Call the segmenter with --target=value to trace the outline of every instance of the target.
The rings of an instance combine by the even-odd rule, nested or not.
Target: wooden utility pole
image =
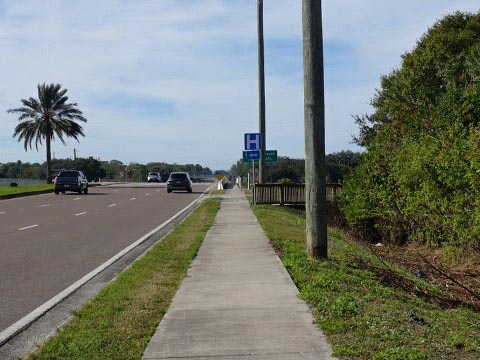
[[[259,175],[258,182],[263,184],[265,175],[265,154],[266,144],[265,121],[265,85],[264,62],[264,47],[263,24],[263,0],[257,0],[257,12],[258,34],[258,52],[259,98],[259,131],[261,135],[261,154],[259,164]]]
[[[304,74],[304,111],[305,133],[305,155],[306,225],[307,249],[309,256],[313,258],[326,259],[328,255],[327,250],[326,192],[325,149],[325,125],[324,81],[322,19],[321,0],[302,0],[303,30]]]

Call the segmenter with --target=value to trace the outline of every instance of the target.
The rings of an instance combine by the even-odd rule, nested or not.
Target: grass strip
[[[177,290],[215,217],[222,201],[216,197],[204,201],[196,210],[144,256],[123,272],[115,280],[100,291],[97,296],[75,313],[71,321],[54,337],[50,339],[36,352],[30,355],[28,359],[140,359],[148,343],[160,321],[166,312]]]
[[[297,211],[276,206],[254,206],[253,209],[262,227],[276,249],[284,264],[299,289],[302,298],[316,309],[315,315],[318,326],[323,330],[333,348],[335,357],[348,359],[480,359],[480,314],[467,307],[457,306],[447,307],[418,295],[429,288],[428,284],[406,273],[401,276],[410,277],[414,285],[410,290],[403,290],[382,277],[382,271],[385,267],[371,254],[350,240],[338,229],[329,229],[329,261],[320,261],[308,259],[305,250],[305,221],[304,214]]]
[[[215,189],[217,190],[212,190],[211,193],[213,195],[221,195],[225,194],[225,189]]]
[[[32,193],[32,194],[40,192],[51,191],[53,191],[55,185],[51,184],[41,184],[39,185],[20,185],[16,187],[5,186],[1,186],[0,189],[0,198],[2,197],[6,197],[19,194]]]

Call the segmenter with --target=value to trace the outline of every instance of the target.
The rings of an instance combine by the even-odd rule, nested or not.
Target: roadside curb
[[[54,192],[54,189],[49,189],[51,190],[44,190],[28,192],[20,193],[16,194],[4,195],[0,195],[0,201],[3,200],[11,199],[15,198],[31,196],[35,195],[39,195],[43,194],[52,193]]]
[[[54,192],[54,189],[50,189],[48,190],[44,190],[27,192],[15,194],[4,195],[0,195],[0,201],[3,200],[31,196],[52,193]],[[89,187],[99,187],[103,185],[93,184],[95,185],[89,185]]]
[[[105,262],[59,293],[7,328],[0,333],[0,348],[17,335],[26,329],[32,324],[56,306],[74,293],[92,279],[119,260],[128,253],[149,239],[182,215],[188,210],[196,205],[208,196],[210,187],[196,199],[184,208],[170,218],[125,248]],[[136,258],[133,262],[137,260]]]

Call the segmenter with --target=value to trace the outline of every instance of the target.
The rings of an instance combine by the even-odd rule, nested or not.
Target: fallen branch
[[[474,291],[470,289],[466,286],[461,283],[450,275],[433,264],[426,259],[423,255],[418,252],[417,253],[424,261],[427,264],[440,274],[453,282],[457,285],[464,289],[466,291],[480,301],[480,295],[479,295]]]

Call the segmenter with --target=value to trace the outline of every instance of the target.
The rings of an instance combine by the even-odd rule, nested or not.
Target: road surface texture
[[[131,186],[125,184],[91,188],[88,195],[79,195],[71,193],[57,195],[49,194],[0,201],[0,332],[69,286],[184,208],[202,194],[210,185],[194,185],[193,193],[167,193],[164,184],[148,184]]]

